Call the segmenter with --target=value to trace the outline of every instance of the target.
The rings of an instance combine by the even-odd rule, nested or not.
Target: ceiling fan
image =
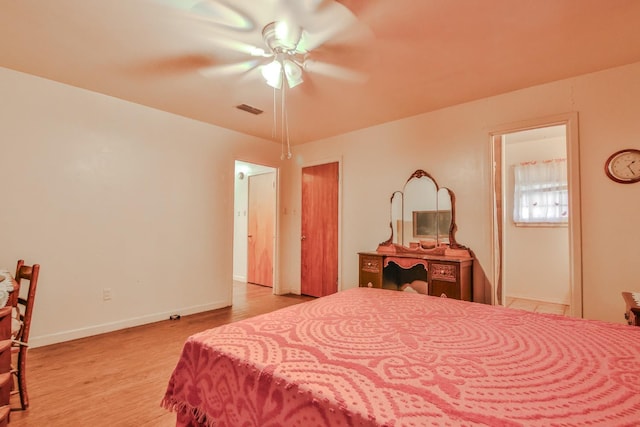
[[[348,8],[333,0],[236,0],[232,3],[225,0],[203,0],[187,3],[176,0],[165,0],[182,9],[190,16],[208,25],[211,30],[211,49],[214,56],[223,57],[231,51],[247,57],[239,62],[218,63],[198,70],[204,76],[214,76],[248,72],[258,69],[267,84],[279,90],[285,85],[292,88],[302,83],[306,74],[318,74],[353,82],[364,81],[368,77],[362,69],[367,65],[353,60],[353,52],[363,53],[362,46],[370,44],[373,37],[372,32],[353,15]]]
[[[373,32],[339,1],[347,0],[154,0],[182,10],[186,14],[188,27],[195,33],[204,35],[210,52],[194,58],[210,58],[196,62],[187,56],[189,68],[193,64],[202,75],[209,77],[234,77],[261,76],[265,83],[273,89],[273,120],[272,135],[275,140],[279,134],[282,147],[281,159],[291,159],[287,105],[287,91],[301,84],[312,75],[321,75],[350,82],[364,82],[369,75],[365,72],[371,63]],[[256,111],[263,112],[258,108],[246,106]],[[302,85],[313,90],[313,85]],[[194,21],[203,25],[194,26]]]

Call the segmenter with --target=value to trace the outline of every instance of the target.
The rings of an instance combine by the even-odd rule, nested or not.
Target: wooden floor
[[[558,304],[520,298],[506,297],[506,307],[541,313],[557,314],[566,316],[570,316],[570,309],[569,305]]]
[[[202,330],[250,317],[309,300],[314,298],[294,295],[273,296],[270,288],[236,282],[234,286],[234,306],[189,316],[96,336],[48,346],[31,349],[28,356],[28,382],[30,406],[27,411],[12,411],[10,426],[54,427],[58,426],[159,427],[175,425],[175,415],[160,407],[168,380],[179,357],[183,344],[187,337]],[[13,407],[19,406],[19,399],[17,395],[12,397]]]

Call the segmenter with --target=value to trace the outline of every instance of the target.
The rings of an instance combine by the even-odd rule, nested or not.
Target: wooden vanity
[[[428,295],[472,301],[472,257],[452,257],[424,254],[412,254],[408,253],[392,254],[377,252],[359,252],[359,286],[402,290],[403,286],[416,280],[426,282]]]
[[[629,325],[640,326],[640,304],[636,300],[631,292],[622,292],[622,296],[625,302],[625,311],[624,315],[625,319]]]
[[[414,291],[430,295],[472,301],[472,272],[473,258],[468,248],[458,243],[455,238],[457,227],[455,220],[455,194],[447,187],[440,187],[432,176],[423,170],[417,170],[409,178],[402,189],[392,193],[390,201],[390,221],[391,235],[388,240],[379,244],[376,251],[359,252],[359,287],[367,287]]]

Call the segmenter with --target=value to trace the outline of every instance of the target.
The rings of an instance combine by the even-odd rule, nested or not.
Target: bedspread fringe
[[[215,421],[207,419],[207,414],[199,408],[192,407],[184,402],[181,402],[169,397],[164,397],[160,406],[172,412],[175,412],[177,417],[177,427],[180,420],[180,414],[186,415],[191,422],[196,421],[197,426],[208,427],[215,427]]]

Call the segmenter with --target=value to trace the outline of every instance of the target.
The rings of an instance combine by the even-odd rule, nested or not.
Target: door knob
[[[303,235],[302,237],[301,235],[301,241],[305,240],[306,238],[307,237]]]

